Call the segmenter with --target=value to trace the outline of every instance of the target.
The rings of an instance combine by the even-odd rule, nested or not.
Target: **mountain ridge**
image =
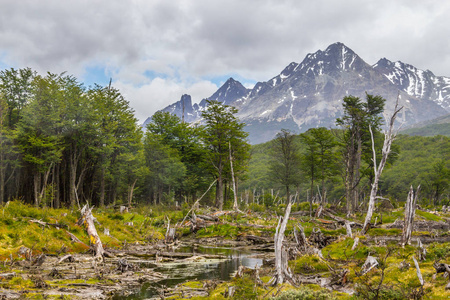
[[[408,125],[439,117],[450,112],[450,77],[436,76],[429,70],[424,71],[402,62],[392,62],[385,58],[380,59],[374,66],[368,64],[352,50],[342,43],[338,42],[328,46],[325,50],[307,54],[301,63],[291,62],[279,74],[264,82],[259,82],[251,89],[245,88],[240,82],[230,78],[208,99],[215,100],[234,106],[239,109],[237,116],[247,124],[246,129],[249,133],[250,142],[254,144],[270,140],[283,128],[298,132],[303,132],[312,127],[335,127],[335,118],[342,116],[342,99],[348,95],[364,98],[366,93],[380,95],[386,99],[385,115],[389,115],[393,110],[397,97],[404,108],[399,117],[399,121]],[[184,102],[186,122],[200,122],[201,112],[206,109],[206,98],[193,106],[191,99],[184,96],[178,101],[161,110],[168,111],[182,117],[183,113],[180,109]],[[148,123],[148,118],[144,124]]]

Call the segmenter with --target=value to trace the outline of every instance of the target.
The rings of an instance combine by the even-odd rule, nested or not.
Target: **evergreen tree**
[[[282,128],[281,132],[277,133],[276,138],[274,139],[271,151],[270,172],[271,179],[285,187],[287,200],[290,201],[290,188],[291,186],[299,183],[300,177],[300,147],[295,139],[295,135],[288,130]]]
[[[233,165],[236,174],[242,174],[248,164],[249,152],[250,147],[247,141],[248,134],[243,129],[245,124],[240,122],[235,115],[239,111],[235,108],[221,103],[217,101],[211,101],[207,100],[208,108],[201,114],[206,123],[202,128],[202,140],[206,148],[206,154],[205,154],[208,170],[214,176],[217,181],[216,188],[216,207],[221,210],[224,204],[224,181],[230,176],[230,146],[231,148],[231,157],[233,157]]]
[[[371,152],[370,143],[369,124],[373,131],[378,131],[382,120],[380,114],[383,113],[385,100],[380,96],[375,96],[366,94],[366,102],[363,102],[359,97],[347,96],[343,98],[343,103],[344,113],[343,117],[336,120],[336,124],[344,129],[344,133],[341,139],[342,147],[343,169],[343,175],[346,193],[347,207],[347,214],[351,213],[357,206],[359,195],[357,187],[360,183],[361,177],[360,171],[363,152]]]

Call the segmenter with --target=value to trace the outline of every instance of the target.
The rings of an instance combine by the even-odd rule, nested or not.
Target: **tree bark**
[[[414,191],[412,185],[410,188],[405,206],[405,216],[403,229],[402,240],[402,245],[404,246],[408,244],[409,246],[413,227],[413,223],[415,215],[416,204],[418,191],[419,191],[420,185],[419,185],[418,189],[417,187],[416,195],[414,195]]]
[[[95,227],[94,222],[94,218],[92,214],[92,208],[89,208],[88,204],[86,204],[81,210],[81,219],[89,236],[91,245],[93,246],[95,253],[95,258],[99,260],[99,261],[103,261],[103,257],[105,252],[103,248],[102,243]]]
[[[234,174],[233,163],[233,159],[231,149],[231,142],[229,142],[229,157],[231,170],[232,182],[232,187],[234,196],[233,209],[233,210],[237,211],[238,209],[237,190],[237,188]]]
[[[286,228],[290,213],[291,209],[291,202],[289,202],[286,208],[284,217],[279,219],[274,238],[275,256],[275,262],[276,274],[269,283],[273,285],[282,284],[285,278],[293,282],[291,270],[290,272],[287,262],[288,260],[288,256],[287,252],[283,246],[284,234]]]
[[[371,219],[374,211],[376,196],[378,188],[378,184],[380,177],[385,165],[390,152],[392,143],[396,136],[396,132],[394,132],[394,124],[396,117],[399,112],[403,107],[398,108],[398,97],[395,106],[394,112],[390,120],[389,127],[385,134],[384,142],[382,150],[382,158],[377,168],[375,147],[373,135],[370,125],[369,124],[369,129],[371,136],[373,156],[374,172],[374,181],[371,186],[371,190],[370,195],[368,208],[364,224],[361,232],[364,236],[369,228]]]

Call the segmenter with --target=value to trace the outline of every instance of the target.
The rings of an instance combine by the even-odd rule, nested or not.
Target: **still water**
[[[213,259],[187,262],[167,263],[158,264],[154,269],[155,272],[159,272],[165,274],[168,278],[156,282],[146,283],[130,295],[126,296],[117,295],[112,299],[117,300],[135,300],[150,299],[158,296],[158,288],[172,287],[179,283],[191,280],[217,279],[224,280],[230,280],[234,274],[241,265],[250,268],[254,268],[263,264],[262,259],[250,257],[256,253],[230,248],[204,247],[186,247],[176,250],[180,252],[206,254],[223,255],[227,257],[226,259]]]

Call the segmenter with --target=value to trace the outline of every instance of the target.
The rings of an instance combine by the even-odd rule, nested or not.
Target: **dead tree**
[[[292,282],[293,282],[292,274],[288,266],[288,254],[286,250],[283,246],[284,234],[286,228],[290,213],[291,209],[291,202],[289,202],[286,208],[284,217],[279,219],[274,238],[275,258],[275,263],[276,273],[274,277],[270,280],[269,284],[275,285],[284,283],[284,278]]]
[[[372,129],[369,124],[369,129],[371,136],[373,156],[374,172],[374,179],[371,188],[370,196],[369,201],[368,208],[365,220],[361,233],[365,235],[369,228],[371,219],[373,214],[375,205],[375,201],[377,197],[378,184],[380,177],[385,165],[390,152],[392,143],[395,138],[397,134],[397,131],[394,131],[394,124],[396,117],[399,112],[403,107],[398,108],[398,97],[395,105],[394,112],[390,119],[389,128],[385,131],[384,136],[385,134],[384,142],[382,150],[382,157],[378,167],[376,161],[376,156],[374,140]]]
[[[416,272],[421,285],[423,288],[424,282],[419,266],[419,265],[417,261],[413,255],[413,260],[416,268]]]
[[[92,216],[92,211],[93,207],[89,208],[88,204],[86,204],[81,210],[81,216],[80,220],[85,227],[87,233],[88,233],[90,241],[95,253],[95,258],[99,260],[99,261],[103,261],[103,257],[105,253],[104,249],[103,248],[102,243],[95,227],[94,222],[95,219],[93,215]]]
[[[297,249],[301,252],[305,253],[307,250],[308,246],[306,237],[304,231],[303,226],[302,228],[301,224],[297,224],[297,227],[294,227],[294,236],[297,243]],[[298,231],[297,229],[298,227]]]
[[[233,166],[233,160],[231,148],[231,143],[229,140],[229,157],[231,170],[232,184],[232,188],[234,196],[233,210],[235,211],[239,211],[238,206],[237,193],[237,189],[235,180],[235,176]]]
[[[417,200],[417,196],[420,188],[420,184],[417,189],[416,193],[414,196],[414,191],[412,185],[410,188],[405,206],[405,216],[403,229],[402,240],[402,245],[404,246],[408,244],[409,246],[413,227],[413,223],[415,215],[416,206]]]

